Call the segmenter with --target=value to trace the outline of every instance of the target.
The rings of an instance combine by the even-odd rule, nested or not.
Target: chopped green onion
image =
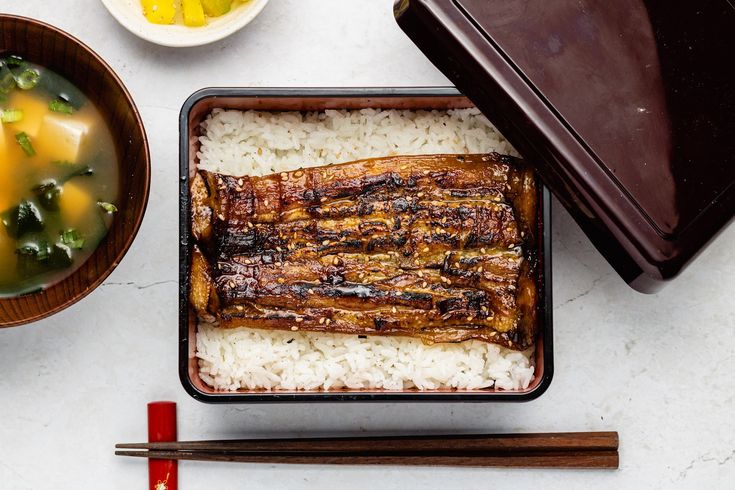
[[[54,112],[62,113],[71,115],[74,111],[74,108],[67,102],[60,99],[53,99],[49,104],[49,109]]]
[[[81,249],[83,246],[85,241],[83,237],[82,238],[77,230],[72,228],[62,232],[61,235],[61,243],[62,243],[72,249]]]
[[[0,93],[6,94],[16,87],[16,82],[12,72],[6,65],[4,62],[0,62]]]
[[[74,163],[70,161],[66,160],[55,160],[51,162],[53,165],[62,166],[69,166],[74,165]]]
[[[25,69],[21,74],[17,76],[15,80],[19,88],[23,90],[29,90],[35,87],[38,83],[40,78],[40,74],[36,70],[32,69]]]
[[[103,210],[109,214],[114,213],[118,211],[118,208],[113,204],[106,202],[98,201],[98,203],[97,203]]]
[[[6,109],[4,110],[0,109],[0,122],[5,123],[11,123],[21,121],[23,118],[23,111],[19,109]]]
[[[35,151],[31,143],[30,137],[24,132],[15,134],[15,138],[16,140],[23,150],[28,156],[35,156]]]

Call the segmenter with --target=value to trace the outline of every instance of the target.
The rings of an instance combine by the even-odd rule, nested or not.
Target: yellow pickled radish
[[[230,11],[232,6],[233,0],[201,0],[201,2],[203,9],[207,16],[214,17],[220,16],[225,14]]]
[[[141,0],[144,15],[149,22],[157,24],[169,24],[173,23],[176,12],[176,0]]]
[[[193,27],[205,25],[205,17],[202,4],[200,0],[182,0],[184,24]]]

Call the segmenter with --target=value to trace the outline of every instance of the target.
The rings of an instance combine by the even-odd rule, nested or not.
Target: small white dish
[[[230,35],[246,25],[259,14],[268,2],[268,0],[251,0],[240,2],[228,13],[222,16],[213,18],[207,18],[207,24],[199,27],[190,27],[178,24],[166,25],[149,23],[143,14],[140,0],[102,0],[102,2],[113,17],[130,32],[141,38],[156,44],[172,47],[184,47],[199,46],[217,41]]]

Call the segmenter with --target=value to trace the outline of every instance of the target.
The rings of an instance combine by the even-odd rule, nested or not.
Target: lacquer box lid
[[[727,0],[670,2],[665,0],[618,0],[610,3],[584,0],[400,0],[394,5],[397,22],[434,64],[475,103],[527,159],[536,164],[539,174],[615,269],[634,289],[653,292],[679,272],[735,215],[735,79],[732,62],[735,45],[735,9]]]

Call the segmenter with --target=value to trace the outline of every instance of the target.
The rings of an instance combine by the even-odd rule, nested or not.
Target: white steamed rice
[[[354,335],[272,331],[242,328],[225,330],[201,322],[197,335],[197,351],[201,379],[218,390],[278,390],[381,389],[392,390],[471,389],[496,388],[508,390],[526,388],[533,378],[532,350],[521,352],[478,341],[449,344],[426,345],[413,338],[370,336],[364,339]],[[516,152],[497,130],[475,109],[440,111],[409,111],[364,109],[351,111],[298,112],[214,111],[202,124],[201,148],[197,155],[200,169],[235,175],[258,175],[374,157],[402,154]]]

